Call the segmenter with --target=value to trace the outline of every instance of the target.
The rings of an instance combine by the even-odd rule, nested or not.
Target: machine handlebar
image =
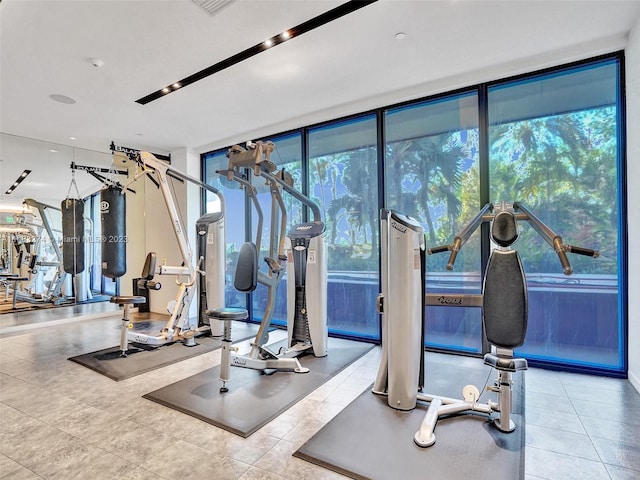
[[[599,251],[590,249],[563,244],[561,238],[557,237],[559,240],[554,242],[554,247],[562,265],[564,274],[567,275],[571,275],[573,272],[572,268],[567,257],[566,252],[597,258],[599,257]]]
[[[450,271],[453,270],[453,267],[458,253],[461,247],[462,243],[462,241],[460,237],[456,237],[453,244],[451,249],[451,253],[447,264],[446,269]]]
[[[527,221],[540,236],[551,246],[557,254],[565,275],[571,275],[573,270],[566,253],[571,253],[598,258],[600,251],[591,249],[564,244],[561,237],[556,234],[528,209],[519,203],[513,203],[513,209],[523,213],[515,213],[517,219]],[[450,251],[451,253],[445,269],[452,271],[458,253],[466,241],[480,224],[484,222],[493,220],[496,215],[487,213],[494,208],[492,204],[486,204],[481,211],[465,228],[460,234],[456,236],[453,243],[449,245],[442,245],[427,249],[428,255]]]
[[[573,271],[569,261],[566,255],[566,252],[563,248],[561,239],[558,236],[559,242],[554,241],[554,246],[556,246],[555,250],[557,254],[563,269],[563,273],[566,275],[572,275]]]
[[[449,251],[451,252],[449,258],[446,269],[450,271],[452,270],[458,253],[460,249],[461,241],[460,237],[456,237],[453,244],[449,245],[443,245],[434,247],[427,250],[428,255],[440,253],[444,252]]]
[[[440,253],[447,251],[450,249],[450,245],[443,245],[435,247],[434,247],[427,250],[427,254],[429,255],[433,254]]]
[[[564,247],[568,252],[580,255],[589,256],[594,258],[598,258],[600,254],[598,250],[594,250],[586,248],[573,246],[569,245],[565,245]]]

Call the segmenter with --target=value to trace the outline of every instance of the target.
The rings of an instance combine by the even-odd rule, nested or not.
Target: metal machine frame
[[[516,220],[528,221],[534,229],[557,253],[565,275],[570,275],[573,271],[567,257],[568,252],[595,257],[600,256],[598,251],[564,244],[562,239],[529,210],[519,203],[509,204],[503,202],[497,206],[488,203],[454,240],[452,244],[435,247],[425,251],[424,230],[414,219],[386,210],[381,211],[382,291],[378,298],[378,310],[382,315],[382,357],[372,393],[387,396],[389,407],[401,410],[414,409],[418,400],[430,403],[424,418],[414,437],[414,442],[421,447],[429,447],[435,443],[434,429],[440,416],[469,412],[477,412],[489,415],[499,411],[500,417],[493,422],[500,431],[511,432],[516,428],[510,417],[511,407],[512,371],[527,369],[526,360],[512,358],[513,351],[494,346],[492,352],[485,355],[485,363],[499,370],[497,381],[487,389],[498,394],[498,400],[479,403],[480,391],[473,385],[466,385],[462,390],[463,400],[421,393],[424,382],[423,360],[424,350],[424,313],[426,305],[483,307],[483,295],[460,295],[426,294],[424,284],[426,273],[424,255],[449,251],[450,255],[446,268],[452,270],[458,252],[473,233],[483,222],[491,222],[501,210],[513,212]],[[504,366],[501,359],[510,359]]]
[[[247,354],[239,354],[236,348],[224,350],[229,358],[223,358],[222,363],[230,362],[231,365],[260,370],[286,370],[298,373],[307,373],[309,369],[301,365],[297,357],[304,353],[311,351],[317,356],[327,355],[326,347],[328,334],[326,315],[326,268],[323,238],[314,248],[315,261],[319,265],[318,276],[320,285],[324,280],[325,288],[313,293],[325,297],[314,304],[318,311],[306,318],[309,322],[309,334],[304,341],[300,341],[294,334],[293,320],[290,311],[288,321],[288,344],[278,352],[271,351],[267,345],[269,330],[275,306],[277,287],[285,271],[284,262],[288,260],[287,247],[296,248],[286,242],[286,229],[287,215],[282,192],[286,192],[310,208],[313,214],[313,224],[319,227],[320,231],[324,232],[324,225],[321,221],[319,207],[312,201],[293,188],[293,178],[283,170],[276,171],[276,166],[269,159],[275,145],[270,142],[249,142],[246,149],[239,146],[232,147],[227,154],[229,161],[228,169],[216,172],[240,184],[251,201],[257,216],[258,221],[255,245],[259,253],[263,228],[263,213],[257,197],[257,190],[243,170],[250,169],[254,178],[264,178],[271,195],[271,216],[268,255],[264,260],[267,265],[267,272],[257,271],[257,282],[267,288],[267,302],[259,329]],[[289,278],[287,283],[294,282],[294,278]],[[324,301],[324,308],[319,307]]]
[[[173,168],[167,163],[157,159],[154,154],[142,151],[137,154],[129,156],[141,168],[135,174],[132,182],[145,175],[149,175],[161,191],[171,222],[183,262],[183,266],[159,265],[154,272],[159,275],[173,275],[177,277],[178,290],[170,317],[158,335],[135,331],[132,324],[125,325],[124,321],[122,328],[127,328],[126,337],[127,341],[155,346],[181,341],[187,346],[195,345],[195,336],[208,333],[218,336],[222,334],[221,329],[221,324],[207,325],[197,325],[189,318],[189,308],[197,289],[197,276],[207,274],[200,268],[204,258],[199,258],[196,263],[183,225],[179,213],[176,201],[169,185],[168,177],[190,182],[215,194],[219,198],[222,212],[224,212],[224,198],[219,190]],[[221,284],[212,287],[223,291],[225,285]],[[224,240],[224,224],[219,233]],[[224,298],[223,293],[219,293],[217,298]],[[180,277],[187,277],[187,280],[180,281]],[[125,184],[124,189],[129,186]]]
[[[59,208],[45,204],[30,198],[23,199],[23,204],[37,211],[42,221],[41,225],[25,221],[25,225],[38,229],[38,233],[33,255],[39,255],[41,243],[42,227],[46,231],[54,251],[57,261],[46,262],[37,259],[30,264],[30,269],[34,275],[29,284],[28,288],[33,285],[35,287],[37,275],[41,275],[41,271],[36,267],[55,267],[55,272],[52,280],[46,291],[41,294],[39,298],[35,296],[36,292],[36,288],[31,288],[32,291],[19,292],[19,296],[20,300],[38,304],[47,303],[51,303],[55,305],[59,305],[65,302],[66,298],[62,294],[62,290],[67,274],[63,269],[62,252],[58,243],[54,229],[50,222],[45,210],[49,209],[59,211]]]

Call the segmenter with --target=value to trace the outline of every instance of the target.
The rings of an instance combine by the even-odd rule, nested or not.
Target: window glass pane
[[[237,291],[233,286],[233,277],[240,249],[245,240],[245,224],[244,193],[236,182],[229,181],[224,177],[220,175],[215,171],[227,169],[228,161],[225,150],[205,155],[204,163],[204,175],[205,183],[213,186],[222,192],[225,202],[225,250],[226,256],[225,279],[225,306],[246,308],[246,295]],[[211,192],[206,191],[206,213],[218,212],[220,207],[218,197]]]
[[[376,299],[379,289],[379,252],[376,117],[372,115],[313,129],[308,132],[309,164],[309,196],[319,204],[326,227],[326,240],[328,255],[328,324],[329,332],[374,339],[379,339],[379,316],[376,310]]]
[[[88,245],[85,243],[85,270],[81,275],[87,275],[91,285],[91,290],[105,295],[116,295],[119,291],[120,281],[119,277],[114,279],[102,276],[102,228],[100,204],[101,202],[101,191],[86,198],[84,202],[84,215],[91,219],[90,229],[85,222],[85,236],[91,239]]]
[[[104,280],[104,288],[102,293],[106,295],[114,295],[116,294],[117,284],[118,279],[113,279],[105,277]]]
[[[620,114],[617,102],[619,91],[619,63],[613,59],[489,88],[490,188],[492,201],[522,202],[568,244],[601,250],[599,259],[569,255],[575,274],[564,276],[556,253],[525,222],[521,222],[522,235],[516,245],[522,257],[529,290],[529,324],[525,343],[519,350],[519,354],[546,362],[572,364],[612,370],[623,369],[622,327],[624,323],[623,310],[619,308],[619,275],[618,262],[621,254],[619,185],[621,181],[619,168],[620,146],[617,136]]]
[[[425,231],[427,248],[451,243],[455,235],[476,215],[480,208],[478,134],[478,100],[475,92],[466,93],[385,111],[385,203],[387,207],[413,217],[421,223]],[[427,346],[449,349],[477,352],[481,350],[481,311],[477,308],[427,306],[425,340]],[[445,267],[449,257],[448,252],[427,256],[427,293],[480,293],[480,237],[477,231],[459,253],[453,271],[447,271]]]

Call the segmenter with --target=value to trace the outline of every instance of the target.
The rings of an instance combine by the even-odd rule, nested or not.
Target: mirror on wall
[[[2,133],[0,137],[0,314],[4,313],[108,300],[117,288],[116,282],[102,278],[100,260],[101,237],[99,233],[100,215],[100,190],[104,187],[101,178],[117,178],[127,183],[128,165],[114,165],[112,154],[106,145],[104,153]],[[77,213],[81,215],[72,241],[83,251],[68,252],[65,261],[64,235],[67,231],[63,226],[62,201],[72,198],[77,204]],[[83,257],[82,272],[64,267],[75,263],[68,258],[74,254]],[[138,193],[144,195],[144,182],[136,182]],[[133,208],[141,202],[132,202]]]

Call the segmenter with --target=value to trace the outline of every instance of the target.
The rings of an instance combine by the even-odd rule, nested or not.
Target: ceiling
[[[191,0],[2,0],[0,8],[0,204],[18,204],[27,196],[44,203],[57,204],[68,195],[71,182],[70,162],[107,168],[112,164],[108,146],[112,140],[119,145],[165,153],[187,148],[197,153],[378,107],[622,49],[626,44],[629,31],[640,15],[640,1],[476,1],[381,0],[142,106],[136,100],[255,45],[346,2],[340,0],[232,0],[211,16]],[[74,174],[81,197],[98,190],[101,184],[83,171]],[[10,195],[3,194],[25,168],[33,171]],[[55,102],[50,95],[63,95],[76,101],[72,104]]]

